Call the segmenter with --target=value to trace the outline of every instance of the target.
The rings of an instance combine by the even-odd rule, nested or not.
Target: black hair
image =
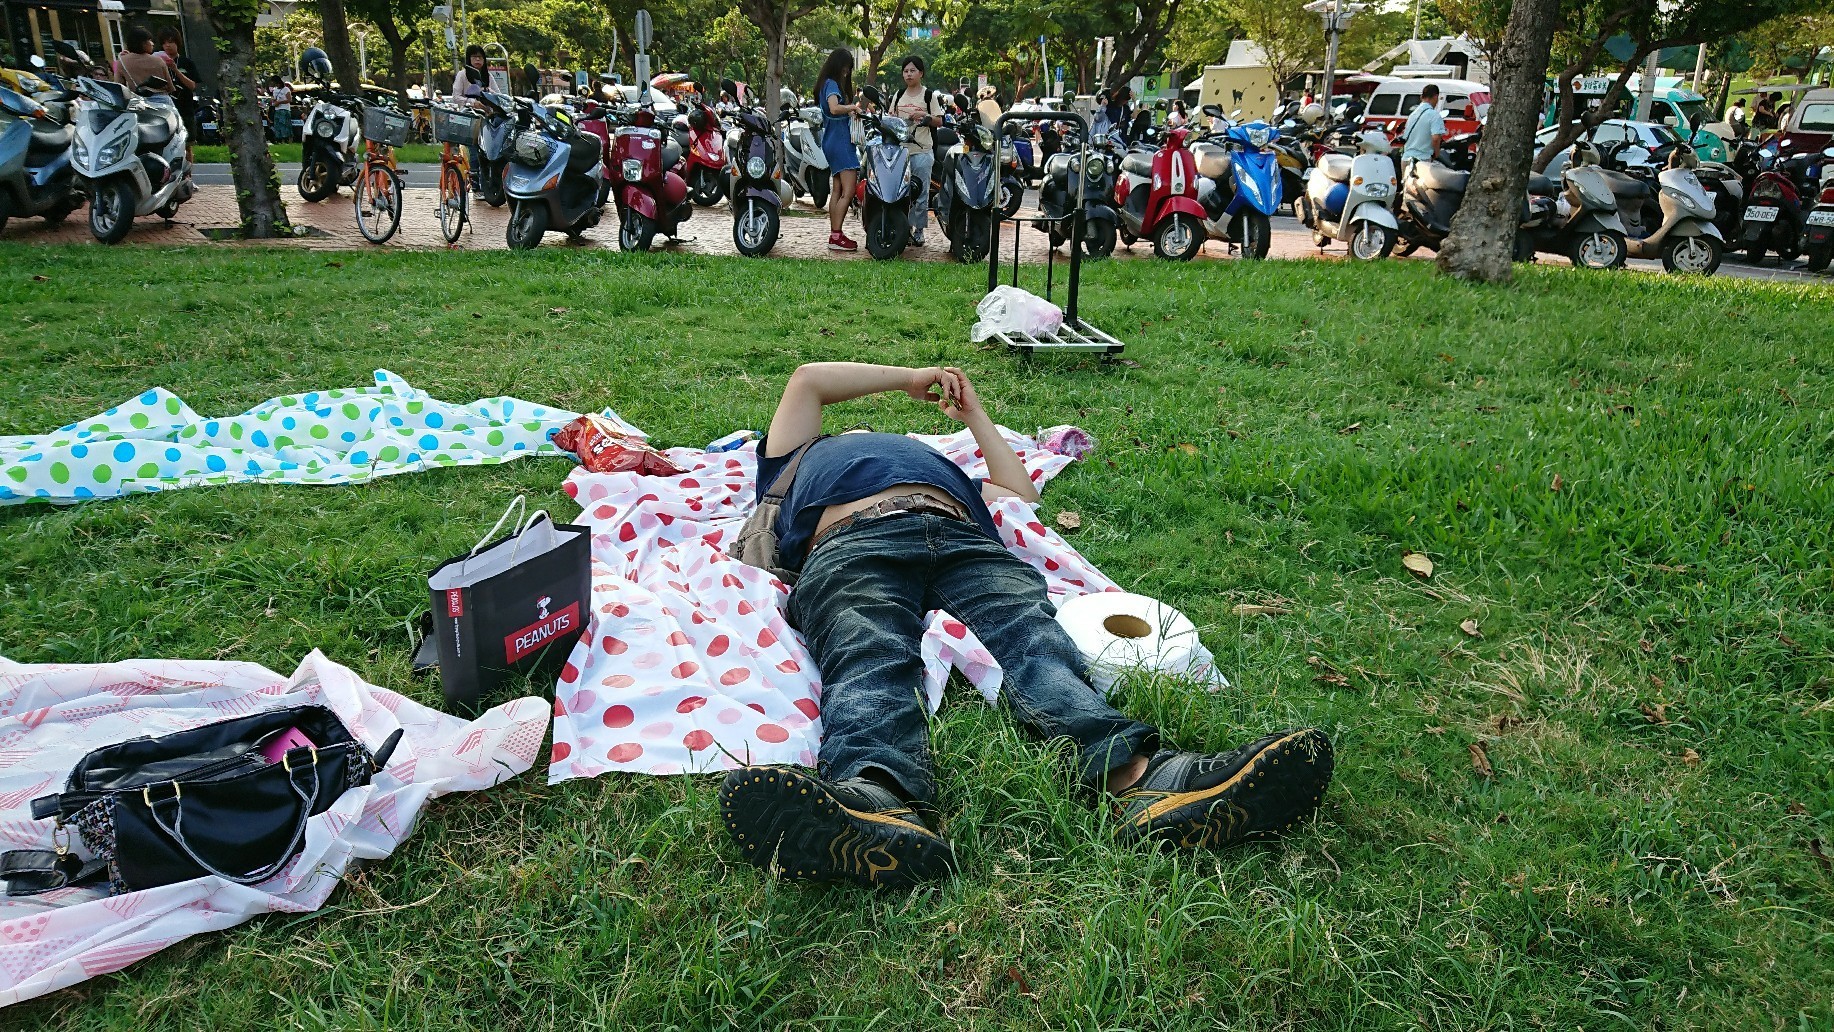
[[[903,58],[899,66],[901,73],[904,68],[914,64],[918,69],[921,76],[927,73],[927,63],[921,55],[911,54]]]
[[[159,46],[163,46],[167,42],[182,42],[180,34],[176,28],[168,26],[162,28],[157,35],[156,41]]]
[[[1431,83],[1427,83],[1423,88],[1421,94],[1422,100],[1424,100],[1438,97],[1440,93],[1439,87],[1435,84]]]
[[[477,44],[471,44],[466,49],[464,57],[464,63],[469,69],[473,57],[487,58],[486,52],[482,46]]]
[[[128,33],[126,40],[126,47],[130,52],[141,53],[143,47],[149,47],[155,42],[152,33],[146,28],[137,26]]]
[[[852,73],[854,66],[854,55],[849,48],[835,48],[823,63],[817,79],[818,94],[821,82],[834,81],[840,90],[842,103],[850,103],[853,95]]]

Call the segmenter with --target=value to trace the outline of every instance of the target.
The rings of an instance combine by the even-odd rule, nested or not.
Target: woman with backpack
[[[819,74],[816,92],[817,104],[822,114],[821,146],[834,181],[828,204],[831,231],[828,243],[829,250],[848,252],[858,251],[858,244],[841,231],[848,208],[852,201],[861,164],[858,152],[853,143],[851,120],[861,110],[858,102],[848,102],[854,93],[851,77],[855,59],[848,48],[835,48],[827,58]]]
[[[905,57],[901,65],[904,88],[891,102],[890,114],[910,121],[911,133],[905,144],[910,166],[917,180],[917,193],[910,211],[911,244],[922,247],[929,216],[930,202],[929,194],[934,163],[933,128],[941,124],[942,102],[938,94],[923,83],[927,65],[921,56],[912,55]]]

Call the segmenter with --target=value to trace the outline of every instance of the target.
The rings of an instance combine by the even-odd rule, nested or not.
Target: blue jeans
[[[938,515],[903,513],[867,520],[832,533],[809,557],[789,600],[788,619],[802,633],[822,675],[823,736],[818,767],[825,778],[848,779],[875,768],[894,779],[913,802],[931,803],[935,790],[927,730],[920,642],[926,612],[942,608],[971,628],[1004,670],[1001,698],[1024,727],[1043,739],[1071,738],[1079,748],[1079,774],[1085,783],[1098,787],[1109,771],[1159,747],[1159,731],[1115,711],[1087,681],[1080,653],[1056,621],[1042,575],[972,525]]]

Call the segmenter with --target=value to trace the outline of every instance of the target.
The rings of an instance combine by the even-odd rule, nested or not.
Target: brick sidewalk
[[[151,215],[137,220],[125,243],[146,245],[213,244],[201,231],[239,224],[233,186],[200,186],[196,195],[179,210],[177,221],[168,224]],[[285,189],[287,208],[293,222],[323,233],[279,242],[316,250],[345,250],[372,247],[357,230],[350,192],[342,189],[336,198],[315,204],[300,200],[289,183]],[[870,260],[864,249],[852,254],[828,251],[826,215],[800,202],[785,217],[772,257]],[[401,227],[385,247],[396,249],[445,249],[437,221],[437,194],[433,189],[406,189]],[[709,209],[699,209],[681,229],[689,239],[667,246],[667,250],[693,254],[736,255],[730,210],[724,203]],[[82,210],[57,227],[33,218],[11,219],[0,239],[15,242],[58,244],[93,242]],[[473,222],[455,249],[504,250],[508,208],[493,209],[474,200]],[[904,259],[949,261],[946,236],[932,223],[924,247],[906,249]],[[617,248],[616,212],[608,208],[605,221],[587,233],[581,247]],[[1019,255],[1022,263],[1043,262],[1048,238],[1022,223]],[[1300,257],[1318,254],[1300,234],[1274,234],[1275,256]],[[1121,258],[1152,258],[1151,243],[1139,242],[1131,250],[1119,245],[1115,254]],[[1010,261],[1012,223],[1002,226],[1002,257]],[[1223,243],[1210,241],[1203,256],[1217,258],[1227,255]],[[557,233],[547,235],[542,246],[566,247],[565,236]],[[849,236],[862,236],[855,216],[850,216]],[[1067,251],[1059,249],[1059,260],[1067,260]]]

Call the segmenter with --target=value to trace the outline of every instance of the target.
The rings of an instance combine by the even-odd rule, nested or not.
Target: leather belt
[[[856,511],[838,520],[816,535],[810,542],[808,553],[812,554],[819,544],[839,530],[855,523],[900,513],[926,513],[943,516],[967,523],[969,518],[965,511],[957,505],[945,503],[929,495],[914,493],[890,497]]]

